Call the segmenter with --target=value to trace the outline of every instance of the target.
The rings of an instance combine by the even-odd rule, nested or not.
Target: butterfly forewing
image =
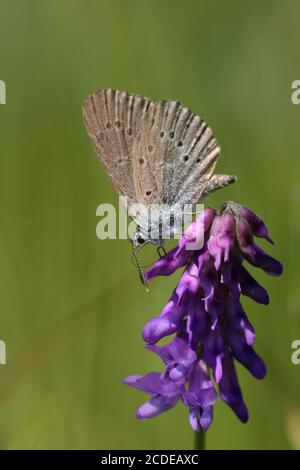
[[[138,156],[134,150],[133,155],[134,162],[142,153],[150,164],[140,168],[141,174],[137,172],[136,177],[142,180],[146,170],[151,169],[156,184],[154,190],[161,203],[167,204],[171,206],[175,204],[196,203],[201,200],[201,195],[214,170],[220,149],[216,140],[213,136],[212,131],[203,120],[178,102],[172,101],[163,101],[150,104],[148,112],[141,117],[140,127],[143,137],[142,142],[137,146]]]

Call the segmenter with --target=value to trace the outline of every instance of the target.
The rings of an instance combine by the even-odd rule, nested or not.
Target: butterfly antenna
[[[141,281],[145,288],[146,292],[149,292],[149,289],[148,284],[144,277],[144,273],[143,272],[142,267],[139,260],[137,256],[136,248],[135,247],[133,243],[132,246],[132,250],[133,256],[135,260],[136,265],[138,269]]]

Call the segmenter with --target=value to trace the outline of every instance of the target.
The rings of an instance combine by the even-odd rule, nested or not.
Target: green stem
[[[199,432],[194,432],[194,450],[205,450],[205,431],[201,428]]]

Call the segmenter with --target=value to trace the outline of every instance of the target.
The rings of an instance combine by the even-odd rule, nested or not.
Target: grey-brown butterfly
[[[138,225],[133,241],[133,250],[150,242],[161,248],[164,238],[163,219],[174,220],[186,204],[194,205],[201,202],[205,196],[216,190],[236,181],[235,176],[213,174],[221,148],[204,120],[177,101],[153,101],[135,94],[111,89],[102,89],[91,94],[86,98],[83,107],[83,115],[87,131],[96,153],[106,172],[120,196],[126,197],[128,213]],[[142,206],[148,208],[154,205],[163,208],[155,222],[149,228],[149,218],[136,207]]]

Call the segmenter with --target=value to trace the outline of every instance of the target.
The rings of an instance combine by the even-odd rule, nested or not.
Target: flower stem
[[[205,431],[201,428],[199,432],[194,432],[194,450],[205,450]]]

